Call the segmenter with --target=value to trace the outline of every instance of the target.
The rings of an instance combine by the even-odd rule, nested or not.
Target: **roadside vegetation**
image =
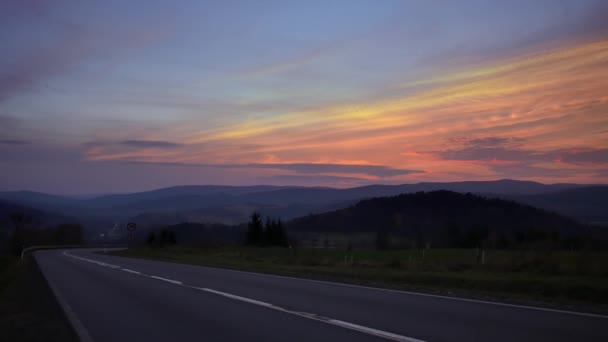
[[[491,297],[509,301],[574,307],[606,311],[608,304],[608,253],[587,251],[486,250],[468,249],[356,250],[342,250],[318,248],[291,248],[236,246],[171,245],[162,248],[142,247],[116,252],[117,255],[199,265],[326,280],[396,289],[409,290],[482,298]]]

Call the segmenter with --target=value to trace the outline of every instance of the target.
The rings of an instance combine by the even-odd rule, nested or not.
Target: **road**
[[[85,342],[122,341],[388,341],[595,341],[608,341],[608,317],[539,309],[410,293],[267,275],[112,256],[81,249],[40,251],[33,253],[43,273],[63,303]]]

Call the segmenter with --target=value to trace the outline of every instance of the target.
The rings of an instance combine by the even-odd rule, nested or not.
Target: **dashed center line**
[[[141,272],[102,262],[74,255],[63,250],[62,255],[87,262],[114,269],[118,269],[126,272],[153,279],[159,280],[183,287],[202,291],[259,306],[317,321],[351,330],[386,339],[401,342],[425,342],[425,341],[392,333],[343,321],[321,316],[315,314],[290,310],[268,303],[232,294],[211,289],[193,286],[185,284],[183,282],[158,276],[145,274]]]

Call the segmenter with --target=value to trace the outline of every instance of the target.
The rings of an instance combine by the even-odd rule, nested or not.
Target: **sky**
[[[0,190],[30,190],[64,194],[80,194],[141,191],[175,185],[200,184],[246,185],[261,184],[348,187],[370,184],[395,184],[440,181],[516,179],[553,183],[608,183],[608,4],[605,0],[465,1],[415,0],[325,1],[89,1],[3,0],[0,9]]]

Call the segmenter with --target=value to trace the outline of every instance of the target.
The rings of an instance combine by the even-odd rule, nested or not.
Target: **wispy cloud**
[[[363,165],[341,164],[294,163],[290,164],[262,163],[236,164],[216,164],[194,163],[170,162],[149,162],[127,158],[123,161],[138,163],[146,163],[160,165],[189,166],[196,167],[234,169],[255,169],[278,170],[290,171],[304,175],[353,174],[366,175],[379,178],[387,178],[418,173],[424,173],[424,171],[418,170],[401,169],[380,165]]]
[[[459,144],[462,146],[439,151],[422,152],[422,154],[432,155],[443,160],[484,162],[485,161],[500,162],[498,161],[518,163],[553,162],[577,164],[582,163],[608,163],[608,148],[589,148],[548,150],[536,150],[526,147],[526,141],[521,139],[516,139],[492,137],[487,138],[469,139],[463,138],[451,139],[450,142]]]
[[[158,140],[126,140],[117,142],[99,141],[92,141],[84,144],[85,149],[84,154],[86,160],[93,161],[129,161],[148,160],[151,158],[156,158],[173,159],[179,156],[179,150],[186,147],[185,145],[168,141]]]
[[[339,176],[315,175],[301,175],[281,174],[260,178],[261,183],[268,184],[290,185],[295,184],[313,186],[317,186],[321,185],[335,187],[351,187],[370,183],[370,179],[366,178]]]
[[[62,76],[77,68],[84,61],[97,60],[149,45],[164,35],[157,27],[151,28],[131,27],[128,31],[110,28],[101,29],[64,18],[59,20],[49,14],[59,3],[42,1],[7,1],[0,10],[1,14],[9,19],[13,16],[30,21],[47,23],[44,32],[29,32],[40,28],[33,25],[14,24],[11,30],[22,30],[28,33],[22,35],[26,41],[20,41],[18,46],[9,46],[0,64],[0,104],[13,96],[31,92],[55,88],[48,84],[54,76]],[[31,33],[39,33],[39,37]]]
[[[564,151],[557,153],[557,154],[562,162],[572,163],[576,164],[581,163],[608,163],[608,147],[603,149],[594,149],[570,150]]]
[[[128,140],[119,142],[120,145],[131,147],[140,148],[150,148],[171,149],[178,148],[183,146],[183,144],[175,143],[167,141],[151,140]]]
[[[360,165],[338,164],[297,163],[292,164],[255,164],[233,165],[230,167],[260,168],[269,169],[276,169],[293,171],[298,173],[307,174],[345,173],[358,174],[365,174],[377,177],[389,177],[405,175],[425,172],[418,170],[413,170],[401,169],[380,165]]]
[[[25,145],[30,144],[30,141],[25,140],[11,139],[0,139],[0,144],[5,145]]]

